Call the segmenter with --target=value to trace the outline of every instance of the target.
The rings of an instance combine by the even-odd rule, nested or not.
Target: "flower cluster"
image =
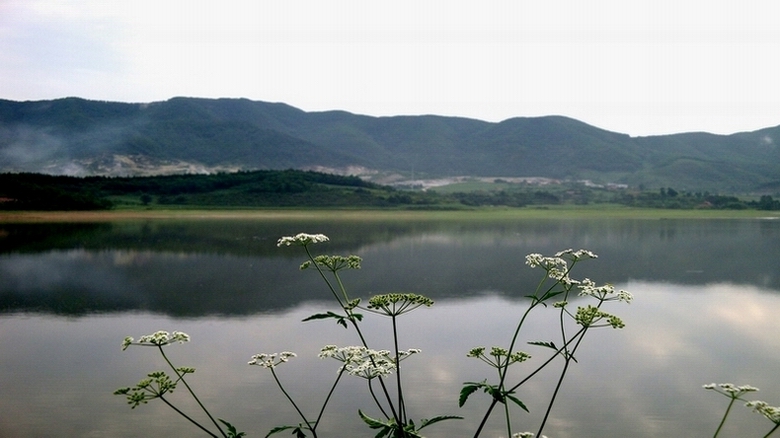
[[[761,401],[751,401],[746,403],[746,406],[753,408],[754,412],[760,413],[775,424],[780,424],[780,407],[776,407],[770,406],[765,402]]]
[[[368,309],[391,316],[397,316],[423,306],[429,307],[433,305],[434,301],[427,297],[412,293],[392,293],[388,294],[377,295],[369,299]]]
[[[513,433],[512,438],[532,438],[536,435],[535,434],[531,432],[521,432],[517,433]],[[548,438],[544,435],[543,434],[541,438]]]
[[[485,354],[486,347],[479,346],[471,349],[467,355],[467,357],[477,358],[496,368],[505,367],[514,363],[518,363],[523,362],[531,358],[530,354],[520,351],[514,352],[510,354],[508,350],[504,348],[495,346],[491,347],[490,354]]]
[[[150,400],[157,398],[161,398],[164,394],[173,392],[176,387],[176,382],[172,381],[168,375],[162,371],[148,373],[147,378],[141,380],[132,388],[128,387],[117,389],[113,395],[125,395],[127,399],[127,403],[130,404],[132,409],[142,404],[146,404]]]
[[[533,268],[540,267],[547,271],[548,277],[559,282],[564,285],[569,286],[575,284],[579,284],[579,281],[569,278],[569,272],[574,263],[580,260],[587,259],[594,259],[599,257],[591,251],[583,249],[577,250],[567,249],[557,253],[552,257],[545,256],[537,253],[528,254],[526,257],[526,264]]]
[[[622,320],[618,317],[609,313],[605,312],[594,306],[589,305],[586,307],[578,307],[576,314],[574,316],[576,323],[584,327],[593,327],[597,323],[606,319],[606,324],[616,329],[620,329],[626,327]]]
[[[557,252],[555,255],[555,257],[567,258],[573,261],[576,261],[584,259],[594,259],[599,256],[590,251],[585,249],[581,249],[574,251],[572,248]]]
[[[713,390],[730,398],[735,399],[739,398],[745,393],[758,391],[759,389],[750,385],[737,386],[731,383],[722,383],[718,384],[714,383],[703,385],[703,389]]]
[[[598,287],[595,282],[587,278],[584,278],[577,287],[580,289],[579,296],[591,296],[600,300],[601,301],[622,301],[628,303],[632,301],[633,297],[629,292],[622,290],[616,292],[614,286],[607,284]]]
[[[285,236],[279,239],[277,243],[278,247],[295,245],[302,246],[306,246],[310,244],[325,242],[329,241],[329,238],[323,234],[314,234],[300,233],[294,236]]]
[[[122,350],[126,350],[131,345],[157,346],[159,347],[177,342],[182,343],[190,341],[190,336],[185,333],[177,331],[170,333],[166,331],[158,331],[149,335],[143,335],[136,341],[131,337],[125,337],[122,343]]]
[[[255,365],[260,366],[264,368],[273,368],[281,363],[288,362],[289,358],[298,356],[295,353],[287,351],[279,353],[273,353],[269,354],[265,353],[261,353],[253,355],[248,363],[250,365]]]
[[[360,269],[361,267],[362,258],[356,255],[344,256],[340,256],[336,255],[332,256],[324,255],[321,255],[314,257],[313,262],[317,265],[324,267],[333,272],[343,269]],[[312,261],[308,260],[301,264],[300,269],[303,270],[308,268],[312,265]]]
[[[397,366],[396,362],[389,350],[375,350],[369,349],[363,346],[355,346],[339,347],[335,345],[328,345],[322,348],[318,356],[321,358],[332,358],[344,363],[338,370],[338,372],[345,371],[352,375],[369,379],[376,377],[383,377],[389,375]],[[418,349],[411,349],[398,352],[398,360],[401,361],[410,356],[422,352]]]

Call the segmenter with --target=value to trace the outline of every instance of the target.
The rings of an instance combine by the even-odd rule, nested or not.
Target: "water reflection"
[[[780,280],[776,261],[780,259],[780,221],[758,220],[552,220],[505,222],[239,222],[139,222],[69,225],[0,225],[0,413],[0,436],[190,436],[194,430],[166,410],[150,405],[131,411],[112,390],[138,381],[147,372],[164,367],[151,349],[119,350],[121,338],[166,329],[191,333],[194,343],[169,349],[177,363],[198,367],[194,383],[212,409],[256,436],[281,423],[298,423],[265,370],[245,365],[252,353],[295,350],[300,356],[280,370],[291,391],[304,397],[303,408],[315,412],[338,366],[315,358],[324,344],[356,344],[355,334],[327,321],[300,323],[307,315],[329,309],[329,295],[314,272],[297,270],[303,255],[294,248],[276,248],[277,237],[304,231],[328,233],[333,242],[315,248],[327,253],[358,254],[364,258],[363,269],[345,273],[346,284],[354,297],[394,291],[421,292],[437,300],[434,308],[415,311],[402,319],[402,348],[422,348],[424,355],[406,361],[408,387],[414,389],[409,408],[421,417],[455,413],[468,419],[431,427],[428,437],[463,436],[473,430],[488,401],[476,393],[463,410],[456,406],[461,383],[492,377],[488,370],[464,355],[472,346],[506,343],[539,273],[524,266],[523,256],[530,252],[552,253],[567,247],[585,247],[601,255],[598,261],[583,263],[579,274],[632,291],[637,301],[615,310],[628,324],[623,331],[604,330],[590,334],[568,379],[548,431],[550,437],[657,436],[711,436],[728,401],[700,388],[710,382],[750,383],[763,389],[756,397],[780,406],[780,393],[773,369],[780,359],[779,339]],[[356,417],[357,408],[368,406],[363,381],[353,379],[341,386],[322,430],[324,436],[370,436]],[[518,394],[533,411],[514,415],[519,430],[537,422],[554,377],[541,374]],[[746,409],[736,409],[723,436],[761,436],[769,430],[768,421]],[[553,327],[543,314],[529,322],[525,339],[550,339]],[[386,347],[387,320],[369,319],[364,323],[372,345]],[[501,436],[504,428],[496,421],[483,436]],[[545,352],[527,348],[540,361]]]
[[[193,336],[192,344],[170,346],[168,352],[177,363],[198,367],[192,381],[208,404],[218,413],[258,436],[277,424],[298,421],[284,402],[267,371],[245,365],[253,353],[292,350],[300,355],[278,371],[308,412],[315,411],[339,365],[315,358],[323,344],[356,344],[355,334],[328,322],[301,323],[301,319],[326,307],[304,304],[278,314],[236,318],[172,319],[168,317],[129,313],[73,319],[28,315],[0,319],[2,351],[15,353],[0,356],[0,384],[5,389],[0,408],[11,421],[2,421],[1,436],[179,436],[191,434],[191,426],[152,404],[131,411],[111,390],[138,380],[145,372],[163,367],[153,349],[135,348],[122,353],[118,347],[122,337],[150,332],[159,328],[184,330]],[[567,380],[548,431],[554,437],[655,436],[711,436],[727,400],[701,388],[702,383],[719,382],[749,383],[762,388],[756,397],[780,405],[780,393],[773,368],[780,361],[779,320],[771,315],[780,305],[777,291],[730,283],[694,286],[646,282],[633,282],[617,285],[635,293],[635,303],[615,309],[627,323],[625,330],[602,329],[591,334]],[[488,400],[476,393],[463,410],[456,407],[461,382],[492,377],[490,370],[464,355],[470,347],[507,342],[514,321],[526,306],[524,302],[491,295],[469,299],[444,299],[430,309],[415,311],[402,320],[401,348],[421,348],[424,354],[405,362],[411,410],[422,418],[444,413],[465,415],[467,420],[430,427],[428,437],[463,436],[473,430]],[[362,379],[352,378],[340,387],[322,431],[324,436],[368,436],[368,432],[356,417],[357,408],[368,406]],[[519,429],[537,421],[554,379],[548,374],[540,376],[518,394],[530,406],[531,414],[517,413],[514,417]],[[759,436],[769,430],[769,422],[745,408],[736,409],[723,436]],[[524,339],[544,339],[552,335],[548,312],[530,320]],[[375,345],[386,346],[387,319],[367,319],[365,327]],[[502,426],[497,420],[483,436],[502,436]],[[528,345],[537,363],[547,352]]]
[[[733,282],[777,289],[780,283],[776,262],[780,257],[780,221],[743,220],[671,221],[590,220],[552,221],[480,223],[445,222],[345,224],[334,222],[315,223],[239,222],[138,222],[73,226],[3,225],[7,235],[0,242],[0,312],[36,311],[70,315],[127,310],[149,311],[181,316],[254,314],[288,308],[323,296],[317,277],[296,272],[303,255],[292,248],[276,248],[276,238],[303,230],[319,230],[331,236],[332,243],[315,248],[326,253],[357,254],[364,258],[364,270],[349,274],[350,287],[357,296],[393,291],[413,291],[437,298],[470,296],[486,289],[508,297],[523,297],[536,275],[523,267],[523,256],[530,252],[552,253],[567,247],[585,247],[598,253],[601,259],[587,268],[590,276],[615,283],[635,279],[691,284]]]

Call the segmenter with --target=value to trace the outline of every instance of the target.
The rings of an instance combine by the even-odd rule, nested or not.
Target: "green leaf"
[[[565,291],[561,290],[559,291],[552,292],[554,291],[552,291],[548,292],[540,298],[540,301],[545,301],[551,298],[561,294]]]
[[[238,432],[236,428],[233,425],[226,421],[222,419],[217,419],[221,422],[227,427],[229,432],[228,435],[229,438],[240,438],[245,436],[247,434],[244,432]]]
[[[385,423],[367,416],[360,409],[359,411],[359,415],[364,422],[371,428],[373,429],[385,427],[388,425]]]
[[[328,313],[322,313],[313,315],[306,318],[301,321],[306,322],[311,320],[332,318],[336,319],[337,324],[341,325],[345,328],[349,328],[348,327],[345,316],[337,314],[331,311],[326,312]],[[362,318],[362,315],[358,318],[358,319]]]
[[[295,429],[297,427],[295,426],[278,426],[280,427],[275,427],[265,436],[266,438],[276,433],[281,432],[285,430],[291,429]]]
[[[520,400],[514,396],[509,394],[507,394],[506,397],[511,400],[516,404],[520,406],[521,408],[527,412],[529,412],[529,411],[525,404]]]
[[[464,384],[465,386],[461,389],[459,399],[459,407],[463,407],[468,397],[479,389],[486,385],[486,380],[480,383],[472,382],[465,382]]]
[[[533,345],[546,347],[557,351],[558,349],[552,341],[548,342],[540,341],[530,341],[532,342],[528,342],[528,344]]]
[[[319,319],[336,318],[343,318],[343,317],[330,311],[326,313],[314,314],[302,320],[302,322]]]
[[[423,419],[421,420],[421,424],[418,430],[420,430],[429,425],[442,421],[453,419],[463,419],[463,417],[459,416],[447,415],[443,415],[445,416],[439,416],[429,419]]]

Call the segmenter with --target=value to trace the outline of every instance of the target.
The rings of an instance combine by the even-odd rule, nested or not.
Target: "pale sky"
[[[0,99],[39,100],[71,96],[119,102],[154,102],[176,97],[242,97],[259,101],[283,102],[307,111],[340,110],[375,116],[431,114],[466,117],[495,122],[521,116],[565,115],[604,129],[638,136],[698,131],[726,134],[780,125],[780,1],[622,0],[411,1],[333,0],[213,1],[143,0],[0,0]]]

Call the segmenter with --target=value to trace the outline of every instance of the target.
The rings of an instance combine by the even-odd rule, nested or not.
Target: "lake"
[[[413,292],[433,298],[436,304],[399,317],[400,348],[419,348],[423,351],[402,363],[409,416],[415,419],[458,414],[466,419],[443,422],[423,429],[427,437],[472,436],[490,400],[480,390],[460,409],[457,403],[462,382],[495,379],[495,370],[465,354],[474,346],[507,345],[543,271],[525,266],[526,253],[552,254],[566,248],[587,248],[600,258],[579,263],[572,274],[632,292],[633,303],[609,303],[607,310],[623,317],[625,329],[600,328],[588,334],[571,367],[544,433],[550,438],[683,436],[704,437],[713,435],[729,400],[701,387],[715,381],[754,385],[762,390],[747,396],[780,406],[780,317],[780,219],[756,219],[332,220],[135,220],[86,223],[3,223],[0,231],[0,437],[82,437],[199,436],[197,430],[158,400],[132,410],[113,390],[136,383],[149,372],[167,367],[155,349],[133,347],[121,352],[121,339],[162,330],[187,332],[193,341],[165,347],[174,364],[198,369],[187,379],[210,410],[253,436],[264,436],[272,427],[300,422],[266,369],[246,365],[253,353],[293,351],[298,355],[276,371],[304,412],[314,417],[336,375],[337,362],[316,358],[324,344],[359,345],[356,335],[329,320],[300,322],[310,315],[338,309],[316,270],[298,270],[305,257],[301,247],[277,248],[277,238],[302,232],[327,234],[332,241],[310,247],[315,254],[356,254],[363,258],[362,269],[341,272],[347,288],[355,298],[390,292]],[[375,436],[357,417],[358,408],[378,418],[362,379],[345,375],[337,389],[318,432],[323,436]],[[517,392],[531,412],[513,411],[514,432],[535,431],[555,383],[555,372],[542,372]],[[522,348],[534,357],[513,369],[514,379],[545,359],[550,351],[524,342],[554,339],[558,315],[553,307],[536,310],[521,332]],[[736,405],[721,436],[763,436],[773,424],[747,408]],[[390,319],[367,314],[362,326],[372,347],[390,349]],[[482,437],[507,436],[500,412],[496,410]],[[182,387],[169,398],[201,419]]]

